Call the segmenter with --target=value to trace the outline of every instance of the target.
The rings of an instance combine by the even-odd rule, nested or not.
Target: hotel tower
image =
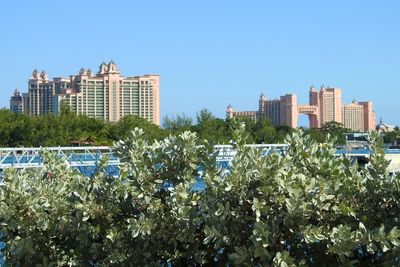
[[[142,117],[159,126],[159,75],[149,75],[126,77],[121,76],[119,71],[115,63],[112,61],[107,64],[103,62],[100,66],[97,74],[92,74],[91,70],[81,68],[78,74],[67,77],[56,77],[49,81],[46,72],[34,70],[28,84],[28,96],[23,100],[29,103],[29,109],[24,113],[35,115],[39,115],[51,113],[56,114],[60,113],[61,109],[62,103],[69,106],[71,111],[77,114],[82,114],[105,121],[115,122],[127,115],[136,115]]]
[[[294,128],[297,127],[298,114],[306,114],[309,118],[309,123],[311,128],[321,128],[328,122],[334,121],[343,124],[345,128],[355,131],[363,132],[375,129],[375,119],[372,107],[372,102],[358,102],[354,101],[350,104],[342,104],[341,97],[341,89],[337,88],[332,88],[322,87],[318,91],[312,86],[309,91],[309,105],[298,105],[296,95],[290,94],[282,96],[278,99],[267,100],[263,93],[259,99],[259,107],[258,111],[236,111],[229,105],[226,112],[228,118],[239,117],[247,117],[255,121],[259,118],[266,118],[270,120],[273,125],[287,125]]]

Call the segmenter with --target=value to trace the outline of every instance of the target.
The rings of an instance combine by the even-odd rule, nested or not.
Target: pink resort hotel
[[[372,109],[372,102],[353,102],[349,104],[342,104],[341,97],[341,90],[338,88],[330,88],[322,87],[317,91],[314,87],[310,87],[309,94],[309,105],[303,105],[297,104],[297,97],[293,94],[287,94],[277,99],[268,100],[262,93],[259,99],[259,107],[258,111],[234,111],[233,106],[228,106],[226,112],[228,118],[239,117],[247,117],[255,121],[259,118],[267,118],[271,121],[273,125],[287,125],[294,128],[297,127],[298,114],[306,114],[309,118],[310,128],[321,128],[325,123],[333,121],[341,123],[346,127],[354,131],[364,132],[375,129],[375,122],[374,113]]]
[[[126,115],[138,115],[159,126],[159,75],[150,75],[127,77],[122,77],[113,60],[107,64],[103,62],[99,67],[97,74],[92,74],[90,69],[81,69],[78,74],[65,77],[57,77],[49,80],[47,75],[44,71],[40,72],[34,70],[31,77],[28,82],[28,93],[24,93],[21,97],[19,93],[16,89],[10,102],[11,108],[14,112],[17,112],[34,115],[39,115],[52,113],[57,115],[60,111],[61,103],[67,104],[72,112],[107,121],[113,122],[117,121]]]

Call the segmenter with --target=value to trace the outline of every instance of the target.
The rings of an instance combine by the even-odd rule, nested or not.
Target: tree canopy
[[[126,116],[117,122],[111,123],[92,118],[82,115],[78,115],[70,111],[68,106],[62,105],[60,115],[31,116],[20,114],[15,114],[8,110],[0,110],[0,147],[67,146],[78,144],[80,140],[90,139],[92,145],[112,145],[113,142],[126,138],[135,127],[145,129],[148,140],[160,140],[171,134],[175,135],[187,131],[196,132],[200,139],[205,139],[211,144],[227,144],[233,137],[233,130],[238,123],[246,122],[247,143],[283,143],[286,136],[295,130],[287,126],[275,126],[267,119],[261,118],[256,122],[248,118],[220,119],[216,117],[207,109],[200,110],[197,114],[195,122],[189,117],[184,114],[171,117],[166,116],[163,121],[162,128],[138,116]],[[303,129],[304,133],[310,136],[319,143],[323,143],[328,139],[328,135],[336,138],[335,144],[342,145],[346,142],[344,133],[352,131],[345,129],[341,123],[330,122],[319,129]],[[394,132],[385,134],[385,140],[389,143],[397,143],[398,129]]]

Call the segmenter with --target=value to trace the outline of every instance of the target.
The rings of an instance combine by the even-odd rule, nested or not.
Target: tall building
[[[15,89],[13,94],[10,99],[10,107],[11,111],[17,114],[20,114],[24,112],[23,98],[18,90],[19,89]]]
[[[290,126],[295,125],[294,127],[297,127],[298,112],[297,111],[298,107],[297,106],[297,96],[293,94],[286,94],[285,96],[281,96],[280,98],[281,106],[281,120],[280,125],[286,125]]]
[[[29,113],[33,115],[40,115],[49,114],[53,112],[53,99],[54,93],[53,82],[48,79],[47,73],[43,70],[40,74],[36,68],[33,72],[31,77],[28,82],[29,108]]]
[[[23,113],[26,114],[30,114],[30,104],[29,93],[22,93],[23,105]]]
[[[322,86],[320,90],[316,90],[311,85],[309,95],[309,105],[318,107],[319,113],[317,117],[312,117],[313,127],[317,128],[321,127],[328,122],[335,121],[341,123],[342,121],[342,113],[341,108],[342,110],[341,97],[341,90],[338,88],[327,88]],[[317,120],[314,119],[317,118]]]
[[[349,104],[343,105],[342,110],[342,122],[345,128],[348,128],[357,131],[363,132],[364,130],[364,110],[363,106],[358,103],[354,101],[353,102]]]
[[[90,69],[80,69],[79,73],[68,77],[58,77],[48,80],[47,75],[43,70],[40,74],[36,69],[33,73],[29,83],[27,102],[29,102],[29,113],[35,115],[40,115],[50,113],[58,114],[61,110],[63,104],[69,106],[71,111],[77,114],[83,114],[88,116],[106,121],[115,122],[127,115],[137,115],[142,117],[155,124],[159,125],[159,75],[153,75],[147,74],[143,76],[123,77],[120,73],[115,63],[112,61],[107,64],[103,62],[99,67],[99,71],[94,75]]]
[[[371,130],[375,128],[375,114],[374,114],[371,101],[366,101],[368,102],[358,102],[358,104],[363,106],[364,120],[364,128],[367,129]]]
[[[292,125],[293,123],[297,124],[297,117],[293,115],[293,110],[297,108],[296,99],[296,95],[289,94],[282,96],[278,99],[272,99],[268,100],[263,93],[261,94],[259,100],[259,111],[234,111],[233,106],[228,106],[227,111],[227,118],[242,117],[246,117],[251,119],[255,121],[260,118],[264,118],[270,121],[273,125],[277,126],[282,125]]]
[[[342,105],[341,96],[341,90],[338,88],[329,88],[322,86],[320,90],[316,90],[312,85],[309,92],[309,105],[298,105],[296,95],[290,94],[280,97],[280,99],[269,100],[262,94],[259,99],[259,111],[247,111],[244,113],[239,111],[235,111],[230,105],[227,110],[227,117],[229,118],[253,115],[256,118],[266,118],[270,119],[273,125],[286,125],[297,128],[298,114],[306,114],[309,118],[310,128],[319,128],[329,122],[333,121],[344,124],[344,127],[357,131],[366,131],[374,129],[375,120],[372,108],[372,102],[355,102],[346,105]]]
[[[281,111],[280,113],[281,105],[281,101],[278,99],[267,100],[263,93],[262,95],[261,93],[259,100],[259,110],[257,114],[258,117],[263,117],[269,119],[273,125],[280,125],[281,121]]]

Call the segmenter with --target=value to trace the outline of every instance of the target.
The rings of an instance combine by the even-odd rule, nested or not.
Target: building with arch
[[[277,99],[272,99],[268,100],[264,94],[261,94],[259,100],[259,107],[258,111],[245,111],[247,112],[234,111],[233,106],[228,106],[227,111],[227,117],[229,118],[246,116],[247,117],[251,116],[255,120],[262,118],[269,119],[274,126],[285,125],[295,128],[297,127],[298,119],[299,114],[304,114],[308,116],[310,128],[320,128],[328,122],[334,121],[343,124],[345,128],[355,131],[363,132],[373,130],[375,126],[375,119],[371,101],[359,102],[354,101],[349,104],[342,104],[341,97],[341,88],[330,88],[323,86],[318,90],[311,86],[309,90],[309,104],[297,104],[297,97],[293,94],[287,94]]]

